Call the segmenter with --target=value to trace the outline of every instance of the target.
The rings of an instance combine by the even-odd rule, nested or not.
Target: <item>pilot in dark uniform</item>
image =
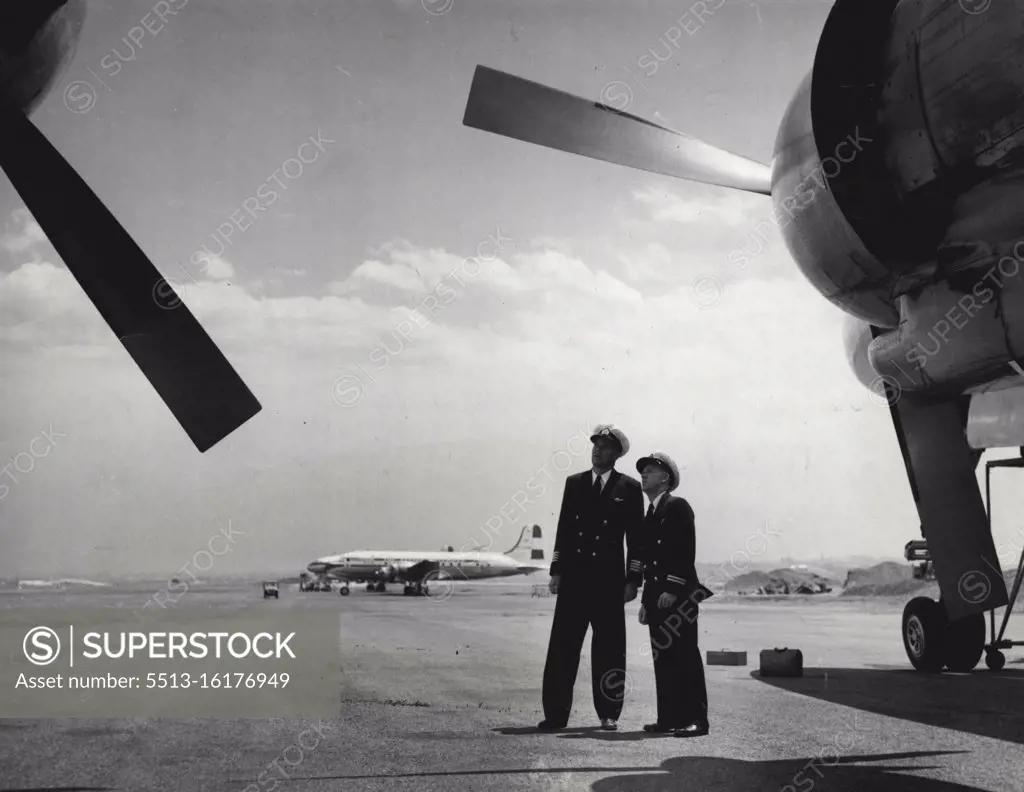
[[[592,627],[592,676],[594,705],[603,730],[615,730],[622,709],[626,679],[626,642],[624,604],[635,599],[642,578],[637,537],[643,513],[643,499],[638,481],[613,469],[616,460],[628,452],[629,442],[622,431],[611,425],[598,425],[593,432],[592,469],[567,477],[550,571],[550,590],[557,598],[543,679],[543,703],[545,718],[539,725],[540,730],[553,731],[566,727],[570,715],[581,650],[588,626]],[[623,549],[624,537],[629,561],[629,574]]]
[[[657,694],[657,722],[643,726],[646,732],[671,732],[680,738],[708,734],[708,705],[703,665],[698,643],[698,603],[712,593],[698,581],[695,566],[695,531],[694,514],[687,500],[668,494],[679,486],[680,478],[677,464],[664,453],[656,452],[639,460],[636,466],[641,475],[641,486],[650,503],[642,527],[643,594],[641,599],[640,622],[649,626]]]

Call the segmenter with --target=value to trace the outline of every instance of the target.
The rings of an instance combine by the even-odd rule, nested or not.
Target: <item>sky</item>
[[[897,557],[919,526],[886,406],[856,381],[843,356],[842,314],[803,280],[777,232],[762,239],[753,230],[773,208],[765,197],[633,171],[465,128],[461,122],[474,69],[480,63],[596,100],[611,82],[631,97],[628,111],[769,164],[778,124],[813,55],[829,6],[825,1],[727,2],[701,20],[678,3],[535,2],[443,0],[174,1],[162,21],[149,0],[92,0],[76,57],[31,119],[86,180],[176,289],[264,406],[261,413],[205,454],[200,455],[74,281],[6,179],[0,181],[0,417],[1,576],[171,576],[214,544],[211,576],[299,570],[318,555],[349,550],[513,545],[522,525],[541,524],[550,552],[565,475],[589,468],[589,427],[611,421],[625,430],[633,446],[617,467],[630,473],[642,454],[661,449],[677,459],[698,526],[697,560],[722,561],[744,550],[758,561],[858,554]],[[997,542],[1024,541],[1014,525],[996,520]],[[729,254],[746,250],[751,262],[741,272],[729,264]]]

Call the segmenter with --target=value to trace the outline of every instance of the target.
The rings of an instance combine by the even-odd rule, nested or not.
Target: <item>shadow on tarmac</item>
[[[293,776],[292,781],[367,780],[518,776],[571,777],[578,774],[625,772],[592,783],[592,792],[704,792],[711,789],[734,790],[768,789],[792,792],[807,788],[808,782],[822,792],[985,792],[977,788],[904,774],[908,771],[935,769],[937,765],[908,763],[885,765],[863,763],[892,762],[963,753],[958,751],[922,751],[888,754],[813,757],[766,761],[750,761],[712,757],[679,757],[666,760],[657,767],[589,767],[497,769],[363,775],[329,775],[298,778]]]
[[[880,762],[914,759],[960,752],[908,752],[902,753],[833,757],[822,757],[831,763],[826,765],[819,757],[765,761],[750,761],[712,757],[679,757],[665,760],[657,770],[639,774],[619,775],[597,781],[591,787],[593,792],[698,792],[711,789],[734,790],[779,790],[783,792],[798,792],[812,788],[821,792],[977,792],[978,788],[905,774],[908,770],[919,771],[936,767],[928,764],[865,765],[853,763]]]
[[[1024,744],[1024,714],[1019,704],[1024,683],[1024,670],[1005,668],[998,672],[979,670],[969,673],[926,674],[902,667],[868,669],[806,668],[802,678],[765,678],[752,671],[751,677],[771,686],[825,701],[885,716],[912,721],[932,727],[943,728],[1016,743]]]

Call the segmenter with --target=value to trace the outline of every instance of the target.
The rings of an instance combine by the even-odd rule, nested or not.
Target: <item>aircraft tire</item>
[[[987,667],[991,670],[998,671],[1004,667],[1005,661],[1005,656],[999,649],[994,649],[986,652],[985,662]]]
[[[339,595],[342,596],[348,596],[350,592],[348,586],[344,586],[339,589]]]
[[[944,610],[940,603],[927,597],[916,597],[908,602],[904,610],[902,621],[902,631],[904,647],[910,661],[916,670],[927,673],[940,673],[945,663],[944,652],[946,617]]]
[[[984,650],[985,640],[985,622],[983,614],[976,614],[964,619],[949,623],[946,630],[945,641],[945,663],[950,671],[959,672],[970,672],[977,666]]]

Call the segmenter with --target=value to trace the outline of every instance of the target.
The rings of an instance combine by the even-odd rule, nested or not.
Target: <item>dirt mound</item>
[[[843,589],[840,596],[878,596],[876,597],[911,595],[924,595],[934,592],[933,599],[938,597],[938,584],[932,581],[910,578],[886,583],[873,583],[869,582],[854,584]]]
[[[771,577],[767,573],[758,570],[749,572],[731,579],[725,584],[724,588],[726,592],[731,593],[743,594],[752,592],[766,585],[771,581]],[[712,581],[710,579],[703,581],[713,588]]]
[[[768,573],[757,571],[740,576],[729,582],[726,587],[726,592],[744,595],[814,594],[825,593],[832,591],[832,581],[812,572],[784,568],[773,570]]]
[[[842,593],[843,596],[895,596],[910,595],[938,597],[938,584],[933,580],[913,578],[913,565],[894,562],[885,562],[863,569],[853,569],[848,572]],[[1012,586],[1013,572],[1004,572],[1007,590]]]
[[[921,584],[913,578],[913,567],[908,564],[903,564],[896,562],[885,562],[866,568],[856,568],[848,571],[844,585],[844,590],[852,587],[873,586],[887,586],[912,581]]]

